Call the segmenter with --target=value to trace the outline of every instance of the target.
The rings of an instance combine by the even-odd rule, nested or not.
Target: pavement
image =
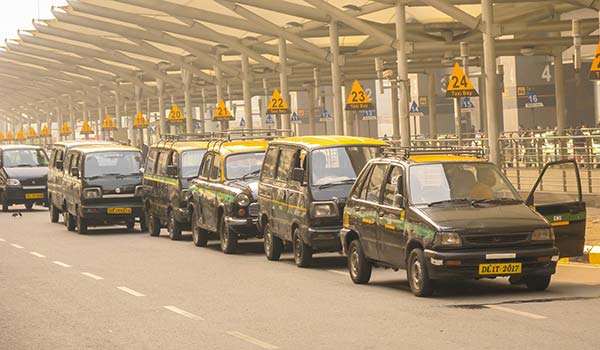
[[[362,349],[504,349],[508,348],[597,349],[600,312],[600,267],[573,264],[560,265],[551,285],[546,292],[531,292],[520,286],[512,286],[504,279],[444,283],[441,290],[431,298],[416,298],[410,293],[404,272],[376,269],[369,285],[353,285],[347,273],[345,258],[333,253],[317,256],[314,269],[298,269],[288,251],[279,263],[266,261],[259,241],[242,242],[240,254],[227,256],[221,253],[217,241],[211,241],[207,248],[196,248],[188,235],[181,241],[169,241],[164,230],[159,238],[138,232],[127,233],[121,228],[94,230],[84,236],[69,231],[61,224],[50,224],[47,210],[39,209],[13,218],[10,213],[0,213],[0,349]]]

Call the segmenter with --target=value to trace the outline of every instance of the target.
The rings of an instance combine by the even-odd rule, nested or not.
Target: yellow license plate
[[[42,193],[28,193],[26,194],[25,195],[25,199],[42,199],[44,198],[44,194]]]
[[[132,213],[132,209],[130,208],[108,208],[107,211],[108,214],[130,214]]]
[[[499,263],[495,264],[479,264],[479,275],[489,275],[518,274],[522,272],[522,263]]]

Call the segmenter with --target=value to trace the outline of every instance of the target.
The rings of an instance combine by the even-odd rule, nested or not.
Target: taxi
[[[101,226],[123,224],[130,230],[134,229],[135,222],[139,219],[142,231],[146,231],[144,215],[142,208],[142,155],[139,149],[127,146],[111,145],[98,145],[96,146],[83,146],[71,148],[66,155],[64,163],[65,172],[63,181],[65,190],[64,196],[66,204],[64,213],[67,229],[82,234],[87,233],[89,226]]]
[[[206,246],[210,233],[219,235],[222,252],[230,254],[237,252],[239,239],[245,239],[255,237],[262,237],[257,229],[258,209],[257,197],[258,181],[265,152],[270,139],[274,138],[273,131],[257,129],[240,133],[234,131],[221,134],[221,138],[210,142],[206,153],[202,161],[198,178],[192,181],[190,188],[189,209],[192,219],[192,240],[196,246]]]
[[[27,210],[31,210],[35,204],[46,205],[47,201],[47,190],[48,158],[46,153],[40,146],[16,145],[0,145],[0,202],[2,206],[2,211],[7,212],[11,205],[20,204],[24,204]]]
[[[382,157],[371,160],[365,167],[353,187],[344,212],[344,225],[340,237],[344,252],[348,257],[349,274],[353,282],[359,284],[368,283],[373,266],[406,270],[411,291],[417,296],[430,296],[434,291],[434,281],[444,279],[471,279],[509,277],[510,284],[523,284],[532,290],[543,290],[548,287],[559,257],[582,255],[585,238],[585,204],[582,199],[578,166],[572,159],[547,164],[527,199],[523,200],[509,181],[495,165],[483,160],[481,151],[476,149],[414,149],[388,148]],[[555,179],[561,179],[560,187],[555,189],[562,191],[562,179],[568,180],[568,188],[572,189],[572,198],[554,194]]]
[[[285,242],[290,242],[293,248],[295,264],[299,267],[310,267],[313,253],[324,252],[337,252],[341,250],[339,235],[342,224],[342,215],[348,194],[357,176],[367,161],[379,155],[382,147],[389,145],[385,141],[368,138],[343,136],[306,136],[284,138],[272,141],[265,156],[260,177],[258,193],[259,213],[260,217],[259,226],[264,235],[264,249],[267,259],[276,261],[280,258]]]
[[[150,148],[144,168],[143,185],[143,199],[146,224],[151,236],[159,236],[162,227],[167,227],[170,239],[177,240],[181,238],[182,231],[190,228],[190,212],[188,211],[186,198],[189,187],[193,179],[198,176],[201,161],[206,152],[210,134],[183,134],[179,135],[162,135],[162,140]]]

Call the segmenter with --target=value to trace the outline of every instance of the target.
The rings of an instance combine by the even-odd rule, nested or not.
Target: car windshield
[[[410,167],[409,177],[410,197],[413,204],[425,204],[432,205],[444,203],[460,203],[487,202],[495,201],[500,202],[512,202],[521,201],[513,187],[500,173],[494,164],[469,162],[470,163],[445,163],[414,165]]]
[[[3,167],[43,167],[48,166],[48,159],[46,154],[43,150],[39,149],[16,149],[12,150],[4,150],[2,154],[3,154]]]
[[[203,156],[206,152],[206,150],[189,150],[191,151],[186,151],[182,153],[181,160],[181,178],[190,178],[198,176],[200,166]]]
[[[334,147],[314,150],[311,154],[310,173],[310,182],[312,186],[333,186],[337,184],[352,184],[363,167],[368,161],[378,155],[379,151],[379,147],[359,146],[348,146],[344,147]]]
[[[225,175],[227,179],[239,179],[246,178],[250,176],[254,176],[258,177],[264,157],[265,151],[260,151],[262,152],[234,154],[228,156],[225,161]]]
[[[140,152],[132,151],[126,151],[122,152],[104,152],[88,154],[85,158],[85,162],[83,172],[84,177],[89,178],[96,178],[106,176],[124,176],[141,174],[142,160],[142,156]]]

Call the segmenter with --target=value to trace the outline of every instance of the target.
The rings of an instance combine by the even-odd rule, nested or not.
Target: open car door
[[[546,164],[528,197],[526,203],[544,216],[554,229],[555,239],[555,244],[559,249],[561,257],[571,257],[583,255],[585,240],[586,216],[586,207],[582,197],[581,181],[578,166],[575,160],[561,160]]]

